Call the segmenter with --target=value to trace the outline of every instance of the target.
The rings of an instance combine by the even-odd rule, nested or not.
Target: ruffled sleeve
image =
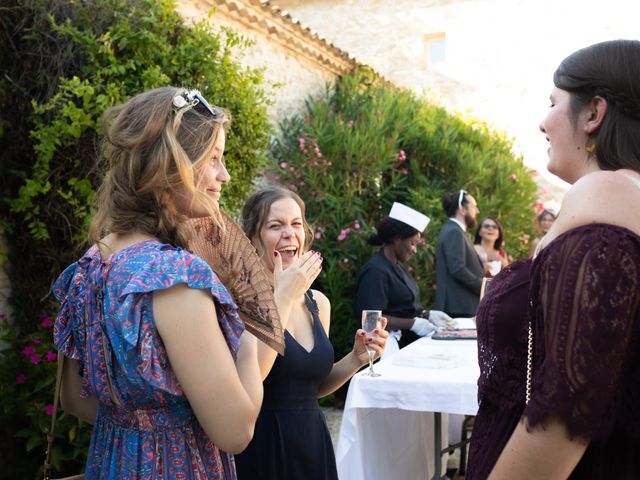
[[[131,374],[136,373],[153,386],[177,393],[181,392],[169,367],[165,350],[155,326],[152,310],[152,292],[168,288],[184,282],[191,288],[210,290],[216,307],[218,321],[230,351],[235,359],[239,346],[240,336],[244,330],[244,325],[238,315],[238,309],[229,293],[212,270],[204,261],[187,251],[164,245],[156,249],[150,249],[127,260],[126,268],[119,268],[114,264],[108,277],[107,292],[115,297],[104,300],[109,307],[106,311],[105,325],[117,357],[123,368]],[[121,273],[125,275],[131,273],[124,285],[119,277]]]
[[[80,361],[83,379],[83,396],[97,396],[99,400],[107,404],[121,400],[118,393],[127,391],[125,383],[133,383],[144,389],[147,385],[180,396],[182,391],[170,367],[164,345],[157,331],[153,314],[153,292],[183,283],[192,288],[210,290],[215,305],[219,324],[232,356],[236,358],[244,325],[237,314],[237,307],[229,293],[205,262],[187,251],[154,241],[146,241],[128,248],[103,261],[97,247],[93,247],[77,262],[66,269],[54,285],[53,291],[61,306],[53,329],[56,347],[66,356]]]
[[[620,428],[626,411],[634,412],[638,405],[624,405],[625,399],[637,397],[640,393],[636,375],[640,348],[640,237],[624,228],[601,224],[594,224],[573,229],[557,238],[543,250],[534,263],[530,295],[534,325],[534,347],[532,395],[525,412],[530,429],[553,418],[559,418],[565,425],[570,436],[590,440],[608,436],[614,427]]]
[[[87,269],[91,262],[92,256],[96,251],[95,247],[87,252],[79,261],[71,264],[58,278],[51,289],[60,306],[54,325],[54,343],[59,351],[69,358],[82,361],[85,341],[83,323],[87,284],[85,280]]]

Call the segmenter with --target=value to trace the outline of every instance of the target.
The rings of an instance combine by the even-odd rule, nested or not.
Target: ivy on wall
[[[265,93],[261,71],[242,67],[239,62],[247,41],[229,30],[214,32],[208,18],[188,27],[176,12],[173,0],[8,0],[0,11],[2,49],[0,55],[0,172],[0,226],[6,238],[13,313],[3,338],[11,347],[0,355],[0,422],[3,434],[0,438],[0,478],[32,478],[43,459],[44,435],[50,416],[55,365],[51,331],[52,313],[56,310],[48,290],[56,277],[83,249],[95,191],[104,176],[96,162],[100,152],[100,117],[109,107],[147,89],[168,85],[198,88],[211,103],[225,107],[233,117],[224,155],[233,181],[225,190],[224,206],[233,213],[239,208],[253,181],[265,168],[270,131],[267,114],[268,100]],[[58,421],[53,461],[58,473],[74,473],[85,463],[89,426],[70,416],[62,415]]]

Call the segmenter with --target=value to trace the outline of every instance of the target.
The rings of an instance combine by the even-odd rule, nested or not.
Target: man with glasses
[[[436,251],[437,288],[434,308],[445,312],[452,317],[469,317],[474,316],[478,305],[481,286],[484,273],[484,269],[479,257],[466,233],[468,229],[475,228],[479,211],[476,201],[472,195],[462,189],[458,191],[444,193],[442,200],[442,205],[449,218],[442,228],[437,242]]]

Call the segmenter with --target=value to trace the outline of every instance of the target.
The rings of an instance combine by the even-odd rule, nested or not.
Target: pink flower
[[[315,239],[320,239],[322,235],[320,232],[316,232],[314,235]]]
[[[359,221],[355,221],[353,225],[353,226],[355,230],[359,230],[361,227],[359,223],[357,222]]]
[[[41,356],[38,354],[34,354],[30,356],[30,362],[35,365],[35,364],[39,364],[41,360]]]
[[[280,166],[282,169],[287,169],[288,165],[286,162],[282,162],[281,161]]]
[[[37,339],[33,339],[33,345],[37,347],[41,345],[41,340]]]
[[[401,170],[400,168],[400,172],[404,175],[406,175],[404,176],[408,175],[408,170],[406,168],[402,168]]]
[[[352,127],[354,123],[353,120],[350,120],[348,123],[348,127]]]
[[[53,406],[52,404],[48,404],[44,406],[44,410],[45,412],[48,416],[52,416],[53,414]]]
[[[31,346],[25,346],[25,347],[23,350],[23,354],[26,356],[30,356],[34,354],[35,352],[34,348]]]
[[[292,184],[288,184],[290,185],[287,185],[287,188],[292,191],[297,191],[297,189],[296,185]]]
[[[514,182],[516,182],[518,179],[517,175],[514,173],[513,173],[508,177]]]
[[[41,325],[43,328],[51,328],[53,324],[51,320],[49,318],[44,318],[46,319],[42,320]]]
[[[413,267],[409,266],[408,265],[407,269],[409,272],[413,272],[414,271]]]
[[[47,361],[52,362],[57,360],[57,354],[53,352],[49,351],[46,355],[45,357]]]
[[[16,376],[16,382],[19,384],[24,384],[26,381],[26,377],[24,374],[20,374]]]
[[[348,226],[347,228],[346,228],[342,230],[341,231],[337,238],[338,241],[342,241],[347,237],[351,230]]]
[[[397,157],[397,161],[400,163],[404,162],[406,159],[406,153],[401,149],[398,154]]]

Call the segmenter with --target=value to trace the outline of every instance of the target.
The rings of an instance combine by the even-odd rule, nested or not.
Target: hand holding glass
[[[379,310],[362,310],[362,328],[367,334],[367,338],[371,338],[371,335],[375,329],[381,328],[381,320],[382,312]],[[369,370],[362,375],[366,376],[375,377],[381,376],[373,370],[373,359],[376,353],[374,349],[373,349],[366,347],[369,359]]]

